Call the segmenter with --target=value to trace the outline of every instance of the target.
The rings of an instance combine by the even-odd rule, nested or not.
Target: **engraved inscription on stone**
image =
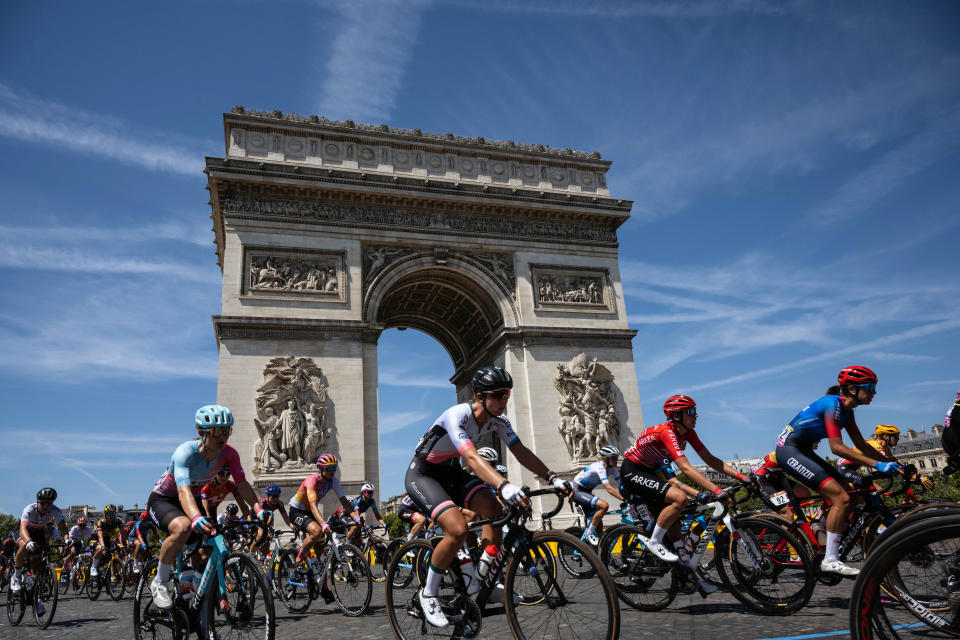
[[[296,358],[291,355],[271,359],[263,370],[263,382],[257,390],[255,424],[258,434],[254,452],[254,470],[259,475],[275,472],[302,472],[312,468],[318,455],[327,450],[336,433],[336,427],[329,422],[327,413],[328,387],[324,373],[311,358]]]
[[[601,447],[608,445],[619,446],[620,436],[620,426],[615,410],[616,393],[612,386],[614,375],[594,358],[589,361],[585,353],[580,353],[567,364],[557,363],[557,372],[553,381],[561,397],[559,404],[560,421],[558,430],[572,461],[581,461],[594,458]]]

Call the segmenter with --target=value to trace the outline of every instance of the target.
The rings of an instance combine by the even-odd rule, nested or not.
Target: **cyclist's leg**
[[[656,519],[656,524],[650,539],[652,544],[662,544],[666,532],[673,527],[678,526],[679,519],[683,508],[686,502],[686,495],[683,491],[657,476],[651,471],[626,458],[621,465],[621,484],[628,493],[638,496],[660,511]]]
[[[172,498],[151,493],[147,506],[147,510],[151,518],[160,531],[168,532],[167,538],[162,543],[158,557],[158,570],[154,582],[158,584],[165,584],[169,581],[173,566],[178,555],[190,538],[191,533],[190,520],[183,510],[178,498]]]
[[[609,505],[605,500],[598,498],[596,504],[596,510],[592,519],[592,525],[598,537],[603,533],[603,518],[609,510]]]
[[[408,541],[413,539],[419,535],[424,529],[427,523],[427,518],[422,514],[415,512],[410,515],[411,523],[412,523],[408,539]]]
[[[470,508],[474,512],[482,519],[492,518],[501,515],[502,511],[501,505],[490,491],[489,492],[484,485],[481,490],[477,490],[470,498]],[[494,545],[499,546],[502,541],[502,527],[497,527],[487,524],[482,527],[482,546]]]

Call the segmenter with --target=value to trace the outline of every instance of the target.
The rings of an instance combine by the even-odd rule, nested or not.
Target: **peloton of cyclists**
[[[485,483],[492,487],[503,500],[513,506],[529,510],[529,500],[520,488],[506,480],[478,454],[474,442],[494,431],[524,467],[545,480],[566,496],[573,491],[531,451],[523,445],[503,414],[513,386],[512,376],[499,367],[490,366],[475,372],[471,382],[473,394],[471,402],[456,405],[443,412],[420,439],[406,473],[405,482],[407,493],[421,512],[426,513],[443,528],[445,536],[437,545],[431,556],[426,578],[418,596],[426,621],[434,627],[446,627],[449,623],[437,596],[442,577],[467,538],[467,522],[457,506],[471,510],[483,518],[493,517],[501,513],[501,506]],[[483,545],[500,545],[502,530],[485,524],[482,531]],[[504,590],[500,587],[491,594],[502,601]],[[473,477],[460,466],[461,458],[473,472]],[[479,590],[479,584],[472,581],[467,592]]]

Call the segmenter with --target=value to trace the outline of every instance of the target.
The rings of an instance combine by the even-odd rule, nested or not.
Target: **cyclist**
[[[502,510],[494,495],[483,484],[488,483],[504,501],[522,509],[529,509],[529,500],[521,488],[504,479],[477,452],[474,442],[487,433],[495,432],[522,465],[551,484],[565,495],[572,492],[570,485],[564,482],[522,443],[503,414],[513,386],[512,376],[499,367],[488,366],[476,372],[471,381],[473,396],[471,402],[453,406],[441,414],[419,442],[405,476],[406,490],[419,509],[440,525],[445,535],[432,552],[426,578],[418,596],[426,621],[434,627],[446,627],[449,623],[437,596],[442,577],[467,538],[466,519],[456,506],[467,508],[483,518],[496,517]],[[482,535],[484,545],[500,545],[502,531],[485,524]],[[476,475],[472,477],[462,469],[457,458],[462,458]],[[480,584],[473,580],[467,589],[479,590]],[[501,586],[493,594],[502,601],[503,594]]]
[[[681,472],[697,484],[720,498],[724,491],[691,465],[683,452],[688,442],[707,465],[716,470],[737,479],[745,479],[741,474],[711,453],[701,442],[695,431],[698,415],[695,401],[689,395],[673,395],[666,400],[663,409],[668,421],[645,429],[625,455],[620,471],[621,481],[621,493],[637,496],[646,502],[653,512],[659,511],[653,531],[649,538],[641,537],[642,542],[655,555],[665,562],[677,562],[681,556],[670,551],[664,544],[664,536],[669,531],[674,541],[674,546],[684,557],[685,563],[692,559],[686,552],[680,532],[680,517],[689,497],[708,496],[674,478],[667,478],[662,471],[664,459],[672,460]],[[705,583],[700,582],[701,596],[716,590]]]
[[[410,530],[407,536],[407,542],[413,539],[428,526],[429,516],[421,512],[409,495],[404,495],[397,510],[397,515],[401,521],[410,525]]]
[[[857,406],[869,404],[876,393],[877,375],[865,366],[847,366],[838,373],[839,393],[826,395],[807,406],[780,432],[777,442],[776,459],[784,471],[798,481],[816,491],[832,504],[826,518],[827,541],[826,552],[820,568],[822,572],[851,576],[857,575],[860,571],[838,560],[840,540],[847,523],[851,506],[850,496],[847,491],[848,482],[839,471],[816,454],[815,450],[821,440],[827,437],[832,454],[874,468],[883,473],[893,473],[900,469],[900,464],[884,458],[882,454],[865,442],[856,424],[853,411]],[[842,430],[846,430],[857,449],[846,446],[842,439]]]
[[[219,469],[214,479],[202,487],[200,494],[202,510],[204,514],[208,519],[212,520],[216,519],[216,513],[219,505],[227,496],[232,494],[235,500],[239,500],[237,492],[237,485],[230,480],[230,469],[225,465]],[[247,511],[244,507],[243,512],[245,517],[247,517]]]
[[[897,461],[891,450],[899,443],[900,431],[895,425],[881,424],[875,427],[874,437],[866,440],[866,444],[881,454],[887,460]],[[837,467],[841,474],[856,488],[863,488],[863,477],[858,473],[858,469],[863,466],[860,462],[840,458],[837,463]],[[926,476],[921,476],[920,480],[924,487],[928,489],[934,486],[933,480]],[[857,451],[862,453],[861,449],[854,447]]]
[[[155,485],[147,501],[147,511],[159,529],[168,533],[160,549],[157,573],[149,588],[157,608],[166,609],[172,606],[174,592],[171,584],[170,575],[176,558],[193,533],[215,533],[214,526],[201,511],[198,505],[200,491],[224,465],[228,466],[237,485],[240,498],[253,507],[256,515],[262,511],[257,505],[254,491],[246,480],[237,449],[227,444],[234,422],[234,417],[228,408],[218,405],[205,405],[195,413],[195,425],[198,437],[183,443],[175,451],[167,468]],[[194,565],[197,571],[203,571],[198,556]]]
[[[27,554],[41,544],[46,544],[52,534],[55,527],[64,538],[68,533],[62,512],[54,503],[57,497],[57,492],[52,488],[47,487],[38,491],[35,503],[28,504],[24,509],[21,516],[19,532],[18,548],[15,555],[14,571],[10,583],[10,589],[14,592],[20,591],[22,587],[22,570]],[[39,570],[39,557],[33,557],[31,570]],[[37,612],[43,615],[42,604],[37,602],[41,609]]]
[[[225,512],[217,516],[217,520],[218,524],[223,525],[236,521],[240,519],[238,515],[239,511],[238,505],[232,503],[227,505]]]
[[[280,486],[276,484],[272,484],[266,490],[266,497],[260,499],[258,503],[263,510],[269,513],[263,527],[258,527],[252,538],[249,550],[252,553],[258,545],[261,546],[261,552],[264,554],[270,553],[267,547],[266,533],[274,524],[273,512],[280,511],[282,517],[287,526],[292,528],[291,521],[287,514],[286,507],[280,499],[281,490]]]
[[[80,515],[66,537],[65,543],[68,550],[64,558],[62,566],[65,569],[71,566],[73,561],[77,555],[83,553],[84,545],[88,542],[91,537],[93,532],[88,525],[88,519],[85,515]]]
[[[143,511],[140,516],[131,529],[128,539],[128,544],[134,549],[133,554],[133,567],[134,573],[139,573],[142,565],[140,560],[141,552],[145,553],[148,548],[150,536],[159,537],[155,523],[150,519],[147,511]]]
[[[370,483],[364,483],[361,487],[361,492],[359,496],[351,500],[352,510],[351,515],[353,523],[349,528],[347,534],[348,542],[360,548],[360,536],[361,528],[364,524],[364,514],[368,509],[372,509],[381,527],[386,526],[374,499],[374,486]],[[344,506],[339,507],[331,518],[343,518],[345,511]]]
[[[326,534],[331,534],[332,528],[323,517],[320,502],[328,492],[333,491],[344,509],[352,509],[353,505],[346,499],[339,480],[335,475],[339,464],[337,456],[331,453],[319,455],[316,463],[318,471],[307,478],[302,482],[297,492],[290,501],[290,517],[294,530],[304,533],[305,537],[297,555],[297,561],[302,562],[309,556],[309,552],[314,548],[318,558],[321,552],[320,544]],[[321,590],[321,596],[328,605],[335,598],[328,588],[326,575]]]
[[[91,563],[90,575],[94,577],[98,576],[98,566],[100,561],[113,547],[113,537],[117,538],[120,547],[125,547],[126,543],[123,538],[120,531],[122,523],[117,516],[117,506],[109,504],[104,507],[104,517],[97,522],[94,532],[97,544]]]
[[[603,531],[603,518],[609,508],[609,504],[604,500],[592,494],[593,489],[601,483],[611,495],[622,501],[623,497],[617,489],[613,486],[612,482],[620,483],[620,475],[618,465],[620,452],[618,448],[610,444],[601,448],[598,454],[599,460],[590,464],[575,476],[573,480],[574,493],[571,500],[582,508],[586,517],[592,512],[592,518],[583,535],[583,539],[593,546],[599,544],[599,537]]]

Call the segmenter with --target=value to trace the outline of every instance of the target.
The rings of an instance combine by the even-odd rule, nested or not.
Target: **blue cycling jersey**
[[[376,517],[382,519],[377,507],[374,499],[364,500],[362,496],[351,499],[351,503],[359,515],[363,515],[367,510],[372,508]]]
[[[778,441],[780,445],[787,443],[795,445],[816,447],[820,440],[841,437],[842,430],[846,429],[849,434],[854,430],[858,431],[852,410],[844,408],[841,397],[836,395],[826,395],[810,404],[795,416],[781,433]]]

